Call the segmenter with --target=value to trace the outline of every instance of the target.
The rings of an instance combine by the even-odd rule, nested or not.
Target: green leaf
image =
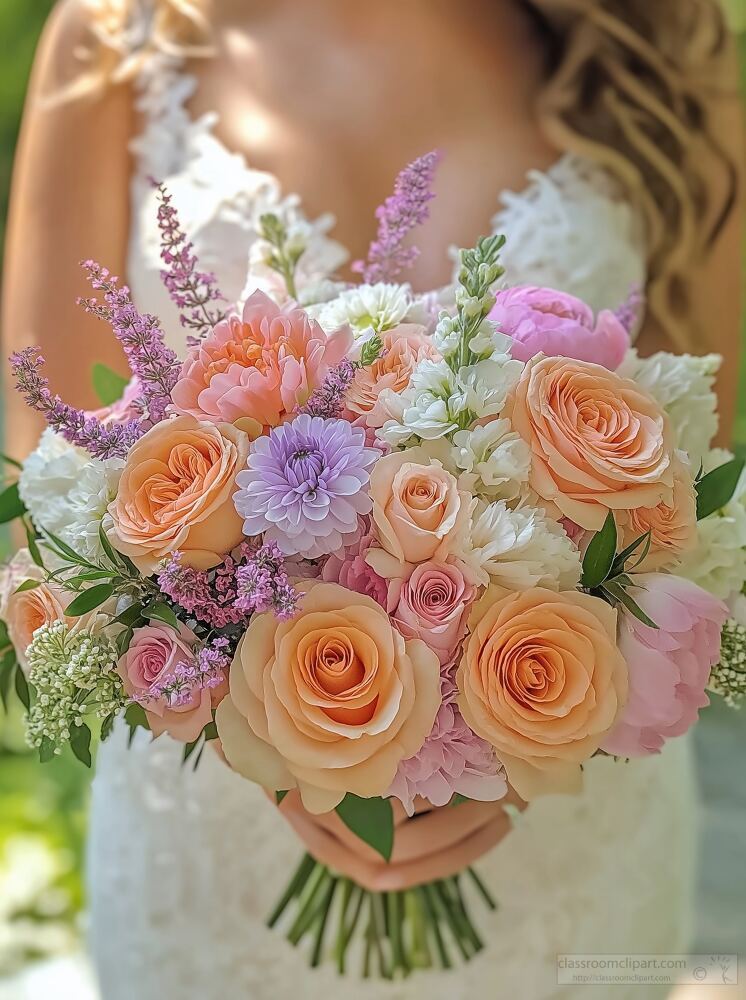
[[[390,801],[379,797],[371,798],[364,798],[348,793],[336,808],[337,813],[344,824],[357,836],[379,853],[386,861],[390,860],[393,847],[394,831],[393,811]]]
[[[469,801],[471,801],[468,797],[460,793],[454,793],[449,805],[453,807]]]
[[[166,604],[162,602],[157,602],[143,609],[142,613],[144,617],[164,622],[173,628],[178,631],[180,627],[180,623],[174,611]]]
[[[616,555],[612,568],[611,576],[618,572],[622,572],[624,568],[625,563],[645,541],[650,539],[651,532],[650,531],[640,536]]]
[[[66,610],[66,615],[73,617],[78,617],[98,607],[106,601],[113,594],[114,588],[110,583],[95,585],[89,589],[82,592],[73,600]]]
[[[44,570],[44,563],[38,545],[36,535],[32,526],[29,522],[24,520],[24,524],[29,552],[35,564]]]
[[[8,697],[12,678],[17,665],[16,654],[14,649],[10,648],[4,654],[0,662],[0,699],[6,711],[8,707]]]
[[[112,575],[111,571],[102,570],[98,571],[90,571],[70,577],[66,577],[64,581],[66,589],[78,590],[83,584],[96,581],[107,580],[112,580]]]
[[[111,734],[116,717],[116,712],[112,712],[103,720],[100,731],[100,738],[101,742],[106,741]]]
[[[22,463],[8,455],[0,452],[0,460],[1,460],[20,470],[22,467]]]
[[[35,589],[40,586],[41,582],[40,580],[29,579],[22,582],[16,589],[13,593],[21,593],[29,591]]]
[[[48,737],[43,736],[39,749],[39,757],[40,763],[47,763],[55,759],[54,744]]]
[[[128,649],[133,637],[133,628],[127,627],[116,636],[115,643],[118,655],[121,658]]]
[[[206,742],[213,741],[218,739],[218,730],[215,721],[213,720],[205,726],[202,734]]]
[[[595,533],[588,546],[583,560],[582,585],[589,589],[597,588],[606,580],[611,570],[615,557],[617,538],[617,532],[613,514],[609,512],[601,530]]]
[[[735,458],[730,461],[712,470],[696,483],[697,503],[697,519],[701,520],[722,509],[732,498],[736,489],[742,471],[744,467],[744,458]]]
[[[20,497],[19,492],[18,483],[16,482],[9,486],[0,493],[0,523],[6,523],[11,521],[26,514],[26,508]]]
[[[122,397],[129,380],[102,363],[95,363],[92,368],[92,381],[94,390],[102,405],[109,406],[119,401]]]
[[[4,649],[8,645],[10,641],[7,629],[7,625],[4,621],[0,619],[0,649]]]
[[[99,527],[99,540],[105,555],[113,565],[118,566],[121,564],[121,559],[119,555],[112,546],[104,529],[102,521]]]
[[[91,736],[91,732],[89,728],[85,723],[79,726],[73,725],[70,731],[70,745],[74,755],[77,759],[87,767],[90,768],[92,762],[90,750]]]
[[[142,706],[136,703],[131,703],[127,708],[124,714],[124,719],[130,730],[129,741],[129,745],[131,746],[136,730],[140,728],[150,731],[150,728],[145,711]]]
[[[616,601],[623,605],[628,611],[642,623],[649,627],[657,630],[659,627],[652,619],[651,620],[623,586],[616,581],[611,581],[604,585],[603,589],[612,600]]]
[[[143,616],[142,606],[138,603],[134,603],[119,614],[114,621],[128,627],[134,626],[137,621]]]
[[[57,555],[74,564],[83,566],[91,570],[95,570],[99,568],[86,560],[66,543],[56,535],[42,528],[45,539],[45,545],[55,551]]]
[[[288,790],[278,790],[275,794],[276,802],[278,806],[280,805],[288,793]]]
[[[30,690],[26,678],[19,664],[15,672],[15,690],[18,697],[27,712],[30,710]]]

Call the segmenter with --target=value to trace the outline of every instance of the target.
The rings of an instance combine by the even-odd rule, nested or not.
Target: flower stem
[[[475,885],[483,900],[489,909],[493,911],[497,909],[497,903],[474,868],[470,866],[467,871]]]
[[[288,905],[303,889],[316,864],[310,854],[305,854],[285,892],[267,921],[267,925],[271,928],[275,926],[283,914]]]
[[[322,955],[323,943],[325,931],[333,901],[334,895],[340,880],[331,875],[331,879],[318,908],[318,912],[320,916],[315,937],[311,961],[311,967],[317,967],[320,963]]]
[[[429,919],[429,925],[432,931],[441,965],[444,969],[449,969],[453,966],[440,929],[438,914],[432,898],[432,887],[428,885],[418,887],[418,892]]]

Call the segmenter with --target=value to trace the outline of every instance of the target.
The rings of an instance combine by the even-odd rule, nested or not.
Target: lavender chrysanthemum
[[[244,532],[252,537],[264,533],[265,542],[275,541],[282,554],[316,558],[340,549],[349,535],[358,529],[358,516],[369,512],[373,506],[367,491],[371,468],[379,456],[379,451],[365,447],[365,432],[345,421],[301,414],[292,421],[273,429],[268,436],[260,438],[253,443],[246,470],[237,476],[238,490],[234,498],[236,509],[244,519]]]

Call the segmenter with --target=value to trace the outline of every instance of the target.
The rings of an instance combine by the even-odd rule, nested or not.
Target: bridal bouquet
[[[644,361],[628,348],[637,302],[598,314],[572,296],[546,288],[501,286],[500,235],[461,252],[454,287],[420,296],[398,278],[418,253],[404,238],[426,218],[435,154],[402,171],[393,196],[378,210],[379,232],[354,286],[303,269],[310,233],[298,219],[263,216],[245,300],[227,307],[212,276],[201,272],[165,189],[159,189],[164,281],[190,333],[185,361],[168,349],[158,319],[138,312],[126,288],[101,265],[83,264],[95,293],[81,305],[111,325],[131,364],[131,382],[97,365],[95,376],[104,409],[85,414],[50,391],[38,350],[30,347],[10,359],[17,387],[50,427],[0,498],[1,520],[22,519],[29,544],[6,566],[1,596],[0,685],[4,698],[12,685],[28,711],[28,737],[44,762],[69,747],[90,765],[92,729],[105,740],[117,720],[182,742],[191,767],[209,743],[239,775],[261,785],[311,846],[269,921],[285,924],[292,943],[310,940],[313,964],[332,952],[342,972],[352,946],[386,977],[471,956],[484,945],[468,906],[496,903],[471,865],[495,840],[473,821],[475,803],[494,803],[495,818],[544,794],[579,791],[585,762],[598,754],[625,759],[653,754],[693,726],[713,687],[734,702],[746,691],[746,632],[723,601],[739,594],[746,579],[746,495],[738,459],[709,449],[717,421],[712,384],[719,359],[659,355]],[[458,869],[421,865],[413,882],[395,879],[399,831],[445,809],[451,822],[477,832]],[[347,875],[335,830],[361,845],[364,878]]]

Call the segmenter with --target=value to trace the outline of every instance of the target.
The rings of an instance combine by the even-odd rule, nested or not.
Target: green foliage
[[[110,406],[120,400],[128,383],[128,379],[122,376],[104,364],[96,363],[92,369],[92,381],[94,390],[102,406]]]
[[[18,483],[14,483],[4,489],[0,495],[0,524],[4,524],[16,519],[25,515],[26,509],[19,495]]]
[[[744,467],[744,459],[736,458],[712,470],[696,482],[697,504],[697,519],[701,520],[722,509],[732,498]]]
[[[336,809],[337,814],[345,825],[356,835],[375,850],[386,860],[390,859],[393,847],[394,831],[393,813],[390,800],[378,797],[372,798],[364,798],[348,793]]]
[[[607,579],[615,559],[617,539],[617,532],[613,514],[609,512],[601,530],[595,533],[587,548],[583,561],[582,571],[582,585],[590,589],[598,587]]]

